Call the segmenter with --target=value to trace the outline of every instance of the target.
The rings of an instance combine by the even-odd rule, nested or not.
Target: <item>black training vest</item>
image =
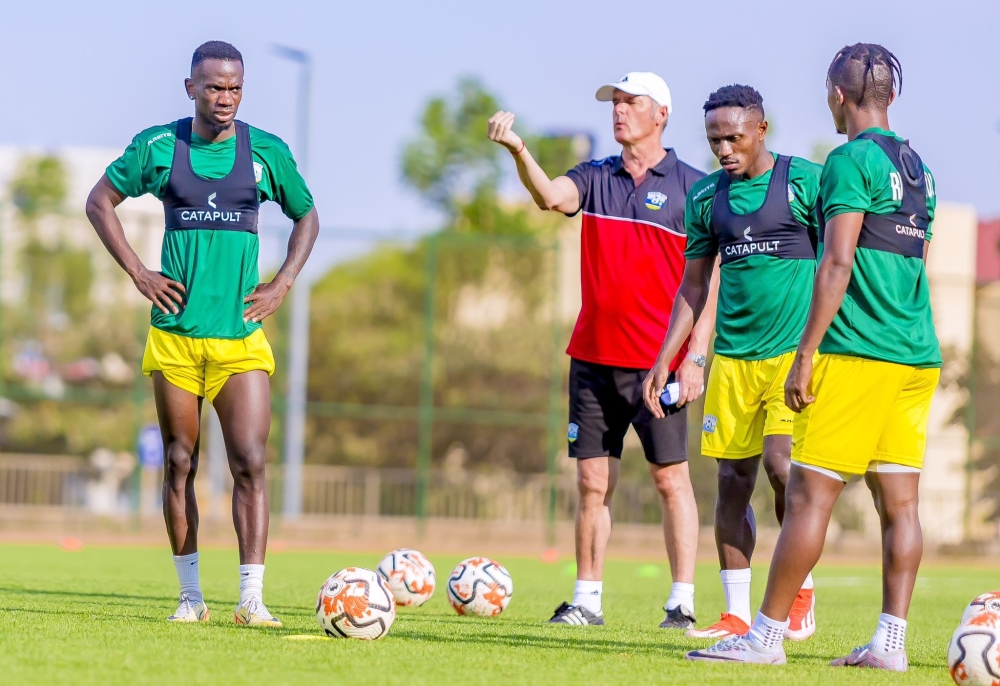
[[[721,263],[725,264],[754,255],[768,255],[785,259],[816,259],[815,247],[807,225],[800,223],[792,212],[788,195],[790,157],[778,155],[773,167],[764,203],[756,211],[746,214],[736,214],[731,210],[729,202],[730,179],[725,172],[721,174],[713,201],[711,217],[711,229],[718,241]]]
[[[190,163],[191,118],[178,120],[171,170],[163,200],[166,230],[200,229],[241,231],[257,233],[259,199],[253,164],[248,125],[236,120],[236,154],[233,167],[228,175],[220,179],[204,179],[195,174]]]
[[[931,221],[926,207],[927,191],[923,163],[917,154],[909,147],[908,141],[899,141],[895,137],[866,131],[856,137],[860,139],[872,140],[884,151],[897,172],[901,185],[901,205],[896,211],[884,214],[865,213],[857,247],[879,250],[909,257],[923,258],[926,231]],[[821,197],[817,201],[816,210],[821,229],[820,242],[825,226]]]

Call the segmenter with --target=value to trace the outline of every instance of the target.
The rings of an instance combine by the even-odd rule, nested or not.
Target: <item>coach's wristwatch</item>
[[[701,368],[705,367],[707,363],[707,358],[705,355],[701,355],[690,353],[687,354],[687,359],[691,360],[695,365]]]

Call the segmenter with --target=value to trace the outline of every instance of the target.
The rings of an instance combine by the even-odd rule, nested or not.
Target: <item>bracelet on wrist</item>
[[[515,152],[512,153],[513,156],[518,156],[525,150],[526,146],[526,144],[524,140],[522,140],[520,148]]]

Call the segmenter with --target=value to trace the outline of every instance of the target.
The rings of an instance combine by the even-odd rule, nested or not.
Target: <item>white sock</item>
[[[203,595],[200,587],[199,566],[199,553],[197,552],[188,555],[178,556],[173,556],[173,560],[179,581],[181,594],[186,594],[192,602],[197,603],[203,602]]]
[[[602,604],[603,582],[590,580],[578,580],[575,583],[572,605],[582,607],[596,615],[602,615]]]
[[[669,611],[682,605],[692,616],[694,613],[694,599],[695,587],[693,583],[673,582],[670,595],[664,608]]]
[[[801,587],[803,589],[810,590],[814,588],[814,582],[811,571],[807,576],[804,582]]]
[[[255,598],[262,603],[262,596],[263,582],[265,566],[262,564],[248,564],[239,566],[240,580],[240,604],[242,605],[246,603],[248,599]]]
[[[884,654],[904,650],[907,621],[889,614],[883,613],[879,616],[878,624],[870,645],[872,650]]]
[[[739,618],[749,625],[752,620],[750,605],[751,568],[731,570],[721,570],[720,574],[726,600],[728,613]]]
[[[747,638],[748,642],[759,651],[766,652],[771,652],[782,643],[785,631],[790,623],[787,619],[780,622],[767,617],[758,611]]]

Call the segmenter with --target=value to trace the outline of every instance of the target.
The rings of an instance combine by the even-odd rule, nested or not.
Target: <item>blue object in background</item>
[[[164,461],[164,453],[162,439],[159,427],[154,422],[146,425],[141,429],[138,437],[137,450],[139,461],[142,467],[147,468],[162,468]]]

